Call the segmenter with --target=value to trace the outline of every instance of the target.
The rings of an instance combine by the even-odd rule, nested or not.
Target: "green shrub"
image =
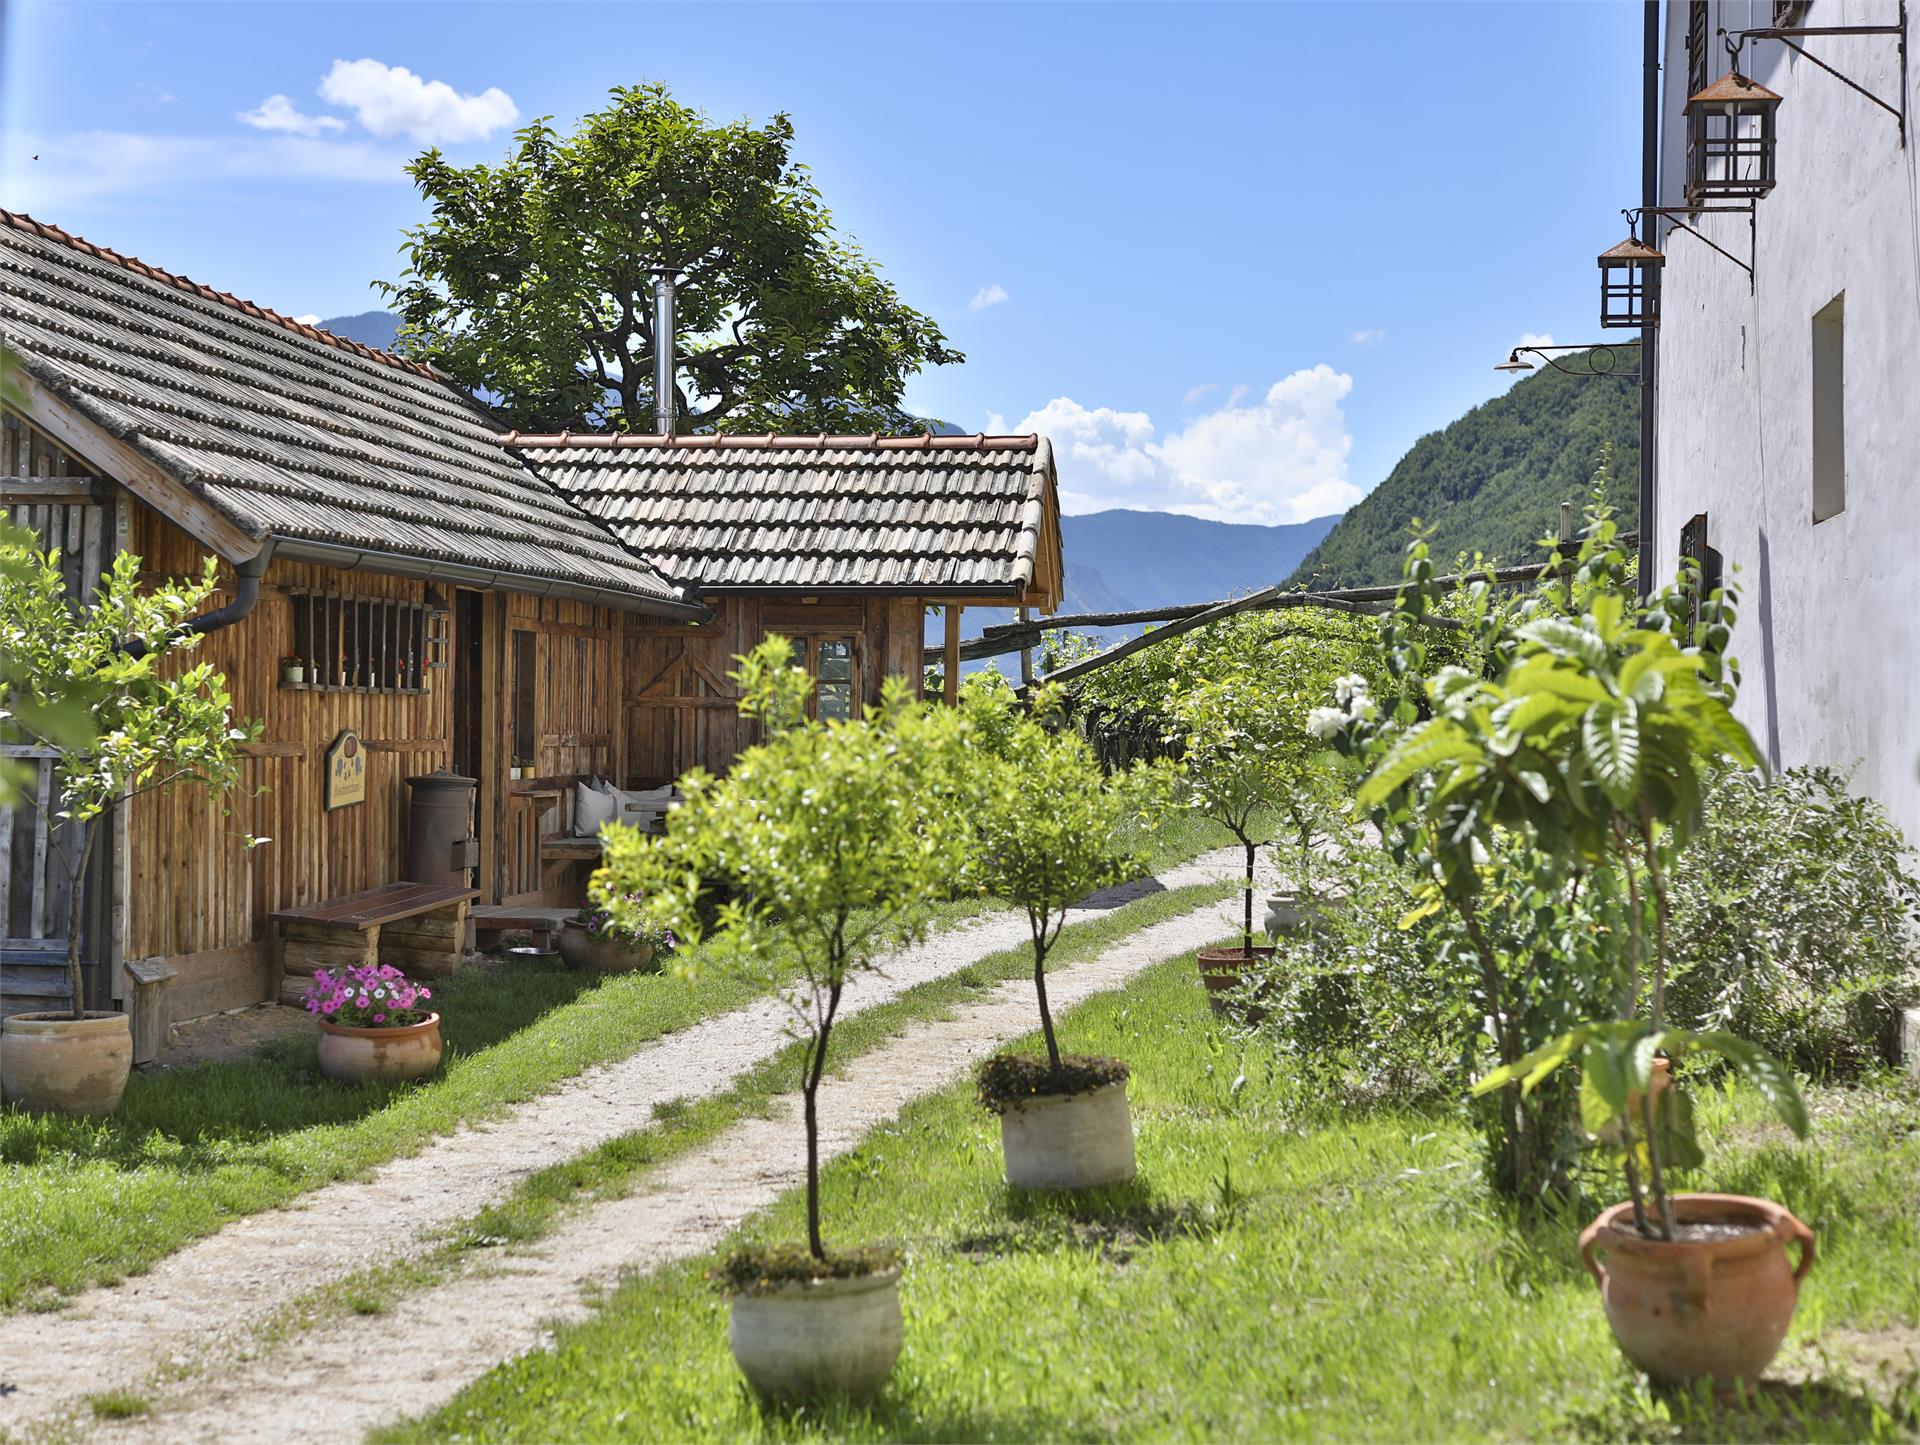
[[[1816,1078],[1849,1078],[1892,1058],[1900,1009],[1920,1002],[1920,956],[1914,923],[1920,918],[1920,882],[1908,868],[1913,850],[1876,801],[1849,792],[1847,777],[1826,767],[1790,768],[1769,781],[1750,774],[1731,774],[1717,781],[1709,794],[1706,825],[1683,857],[1674,879],[1673,971],[1668,1002],[1676,1024],[1737,1032]]]

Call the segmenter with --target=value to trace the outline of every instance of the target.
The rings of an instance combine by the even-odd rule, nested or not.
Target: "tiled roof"
[[[513,578],[574,584],[658,601],[677,598],[676,590],[612,536],[522,469],[500,445],[501,434],[472,401],[424,366],[337,337],[102,248],[21,215],[0,210],[0,334],[31,378],[96,426],[112,434],[252,536],[320,542],[494,570]]]
[[[712,590],[747,588],[887,588],[936,594],[946,589],[1017,596],[1059,573],[1054,468],[1050,444],[1040,436],[596,436],[508,434],[505,440],[529,467],[676,581]]]

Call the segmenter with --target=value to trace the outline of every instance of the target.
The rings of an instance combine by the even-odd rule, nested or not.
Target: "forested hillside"
[[[1410,524],[1416,517],[1436,527],[1432,555],[1444,567],[1460,552],[1481,552],[1503,563],[1526,562],[1540,556],[1536,543],[1556,529],[1560,502],[1582,502],[1603,445],[1612,443],[1610,496],[1626,529],[1636,525],[1639,446],[1639,388],[1636,381],[1616,376],[1570,375],[1544,369],[1415,444],[1380,485],[1350,510],[1299,566],[1290,581],[1318,588],[1397,581]],[[1633,350],[1624,350],[1623,369],[1633,366]]]

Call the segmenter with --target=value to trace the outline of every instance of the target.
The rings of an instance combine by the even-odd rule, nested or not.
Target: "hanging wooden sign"
[[[344,729],[324,754],[324,810],[329,811],[364,802],[366,794],[366,770],[367,756],[356,733],[350,729]]]

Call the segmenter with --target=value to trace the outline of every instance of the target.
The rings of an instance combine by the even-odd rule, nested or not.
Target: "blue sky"
[[[397,275],[399,234],[422,210],[400,167],[430,137],[457,161],[498,158],[516,125],[545,114],[567,125],[619,84],[657,78],[716,117],[793,115],[800,148],[839,223],[970,358],[915,380],[909,404],[968,428],[1043,428],[1055,437],[1069,511],[1119,504],[1270,523],[1338,511],[1376,484],[1411,443],[1509,384],[1488,368],[1524,336],[1596,340],[1595,255],[1624,233],[1617,209],[1637,196],[1640,7],[1623,0],[1589,3],[622,5],[1,2],[6,17],[0,203],[293,315],[335,316],[379,305],[367,283]]]

